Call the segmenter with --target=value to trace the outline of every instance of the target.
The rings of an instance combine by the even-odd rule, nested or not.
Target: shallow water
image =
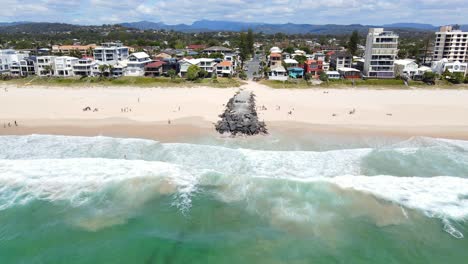
[[[221,138],[196,138],[190,143],[161,143],[151,140],[98,137],[32,136],[0,136],[0,263],[312,263],[465,263],[467,258],[468,210],[468,142],[418,137],[405,140],[386,138],[315,137],[309,134],[293,138],[283,135],[243,139]]]

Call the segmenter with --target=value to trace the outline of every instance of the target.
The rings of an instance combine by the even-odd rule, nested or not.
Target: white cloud
[[[383,0],[273,0],[269,1],[261,0],[205,0],[201,1],[185,0],[121,0],[117,1],[105,0],[1,0],[2,5],[12,7],[0,9],[0,17],[7,21],[16,21],[20,20],[37,21],[65,22],[82,21],[77,23],[93,24],[123,22],[140,20],[161,21],[169,24],[182,23],[190,23],[202,19],[244,21],[274,23],[284,23],[288,22],[318,24],[349,24],[353,23],[370,24],[384,24],[398,22],[416,22],[429,23],[437,25],[458,23],[463,24],[468,24],[468,9],[467,0],[397,0],[393,1]]]

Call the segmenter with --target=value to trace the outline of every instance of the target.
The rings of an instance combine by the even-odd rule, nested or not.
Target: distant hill
[[[366,33],[370,27],[383,27],[395,31],[403,36],[406,34],[410,35],[414,33],[426,33],[432,31],[436,31],[438,27],[429,24],[409,23],[398,23],[382,25],[363,25],[359,24],[343,25],[329,24],[323,25],[301,24],[285,23],[287,24],[277,24],[238,22],[215,20],[201,20],[195,22],[191,25],[182,24],[170,25],[160,22],[142,21],[117,24],[117,26],[141,30],[171,30],[183,32],[199,32],[222,31],[232,31],[236,32],[246,30],[250,28],[257,32],[262,32],[268,34],[282,33],[289,34],[296,34],[337,35],[349,34],[355,30],[361,33]],[[5,23],[0,23],[0,33],[39,33],[66,32],[78,30],[88,30],[92,29],[97,30],[101,29],[101,26],[84,26],[61,23],[23,22],[9,22]],[[468,25],[460,25],[462,30],[468,31]]]
[[[83,26],[61,23],[52,23],[40,22],[34,23],[28,22],[30,23],[23,23],[0,27],[0,33],[38,33],[65,32],[76,30],[83,27]]]
[[[347,25],[340,25],[332,24],[322,25],[300,24],[295,24],[291,23],[281,24],[254,23],[244,22],[238,22],[214,20],[199,20],[201,21],[196,21],[191,25],[182,24],[176,25],[170,25],[160,22],[154,22],[144,21],[119,24],[125,27],[146,30],[150,29],[157,30],[172,30],[186,32],[226,31],[243,31],[250,28],[256,32],[262,32],[268,34],[282,33],[289,34],[305,34],[309,33],[314,34],[329,34],[333,35],[348,34],[355,30],[356,30],[362,33],[367,31],[371,27],[375,27],[377,26],[355,24]],[[402,29],[405,31],[424,31],[435,30],[437,27],[428,24],[406,23],[396,23],[382,26],[393,29]]]
[[[383,27],[392,28],[409,28],[427,30],[437,30],[438,28],[439,27],[430,24],[412,23],[395,23],[391,24],[387,24],[381,26]]]
[[[19,25],[23,24],[32,23],[34,22],[21,21],[18,21],[16,22],[0,22],[0,27],[11,26]]]

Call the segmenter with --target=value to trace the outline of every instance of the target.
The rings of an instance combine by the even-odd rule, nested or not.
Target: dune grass
[[[436,88],[457,89],[467,89],[468,85],[464,84],[455,85],[444,80],[437,80],[435,85],[428,85],[421,81],[410,81],[408,86],[405,86],[403,81],[398,79],[370,79],[364,80],[360,79],[352,80],[348,79],[332,80],[315,85],[302,79],[297,80],[280,81],[268,80],[263,80],[259,83],[277,89],[298,89],[321,88],[351,88],[355,87],[382,89],[408,89],[417,88],[432,89]]]
[[[57,77],[29,77],[25,78],[15,79],[0,82],[0,83],[11,84],[15,84],[19,86],[27,86],[31,85],[38,86],[70,86],[75,87],[110,86],[123,86],[146,87],[202,87],[224,88],[235,87],[239,87],[245,83],[240,80],[235,78],[218,78],[214,80],[210,78],[203,79],[195,81],[189,81],[179,78],[173,79],[165,77],[159,77],[155,78],[149,77],[126,77],[112,78],[90,77],[83,78],[75,77],[69,77],[65,78]]]

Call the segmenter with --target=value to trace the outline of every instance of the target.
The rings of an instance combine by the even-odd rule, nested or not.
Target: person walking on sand
[[[11,127],[11,123],[9,121],[8,126],[9,127]]]
[[[169,118],[168,120],[168,124],[170,125],[171,124],[171,120]]]
[[[16,126],[18,126],[17,121],[15,119],[14,124]]]

